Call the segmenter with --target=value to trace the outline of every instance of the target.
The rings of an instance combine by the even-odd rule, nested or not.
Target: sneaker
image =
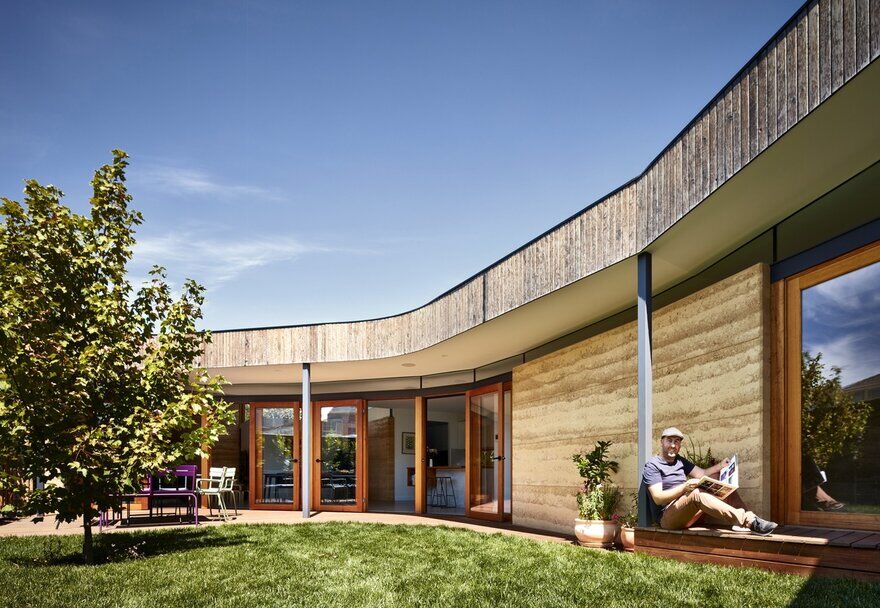
[[[734,525],[730,527],[732,531],[738,533],[751,533],[751,528],[735,525]]]
[[[749,526],[752,533],[764,536],[770,535],[777,527],[777,523],[765,520],[764,520],[756,516]]]

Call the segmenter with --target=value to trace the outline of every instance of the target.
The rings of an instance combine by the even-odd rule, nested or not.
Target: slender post
[[[638,256],[638,412],[638,472],[640,481],[646,461],[651,456],[653,435],[652,394],[652,263],[651,254],[646,252]],[[649,525],[648,499],[647,492],[640,490],[638,514],[640,527]]]
[[[426,450],[426,401],[424,397],[420,396],[415,398],[415,479],[414,483],[415,487],[415,513],[426,513],[426,484],[427,468],[426,459],[427,455]]]
[[[302,516],[306,519],[311,516],[311,474],[312,468],[311,445],[311,409],[310,372],[310,363],[302,363],[302,402],[301,406],[302,418],[302,425],[301,436],[302,440],[301,469],[302,487],[301,491],[302,507]]]

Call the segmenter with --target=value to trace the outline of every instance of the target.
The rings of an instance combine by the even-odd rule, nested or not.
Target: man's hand
[[[685,488],[684,489],[683,496],[688,494],[698,487],[700,483],[700,479],[691,478],[686,480],[684,484]]]
[[[719,462],[716,466],[720,467],[719,468],[719,471],[730,464],[730,459],[728,458],[724,458],[723,460]]]

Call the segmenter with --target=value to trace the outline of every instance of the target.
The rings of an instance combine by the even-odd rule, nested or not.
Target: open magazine
[[[729,464],[720,470],[718,480],[704,475],[700,480],[697,488],[703,492],[711,493],[721,499],[725,498],[738,489],[739,485],[738,476],[738,459],[735,453],[730,459]]]

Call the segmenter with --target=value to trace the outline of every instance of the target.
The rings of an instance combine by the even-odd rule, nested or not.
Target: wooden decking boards
[[[811,575],[843,576],[880,581],[880,536],[877,532],[794,526],[780,526],[774,534],[765,537],[718,528],[694,528],[684,531],[670,531],[653,528],[637,528],[635,536],[635,552],[699,563],[712,563],[735,566],[755,566],[775,571]]]

